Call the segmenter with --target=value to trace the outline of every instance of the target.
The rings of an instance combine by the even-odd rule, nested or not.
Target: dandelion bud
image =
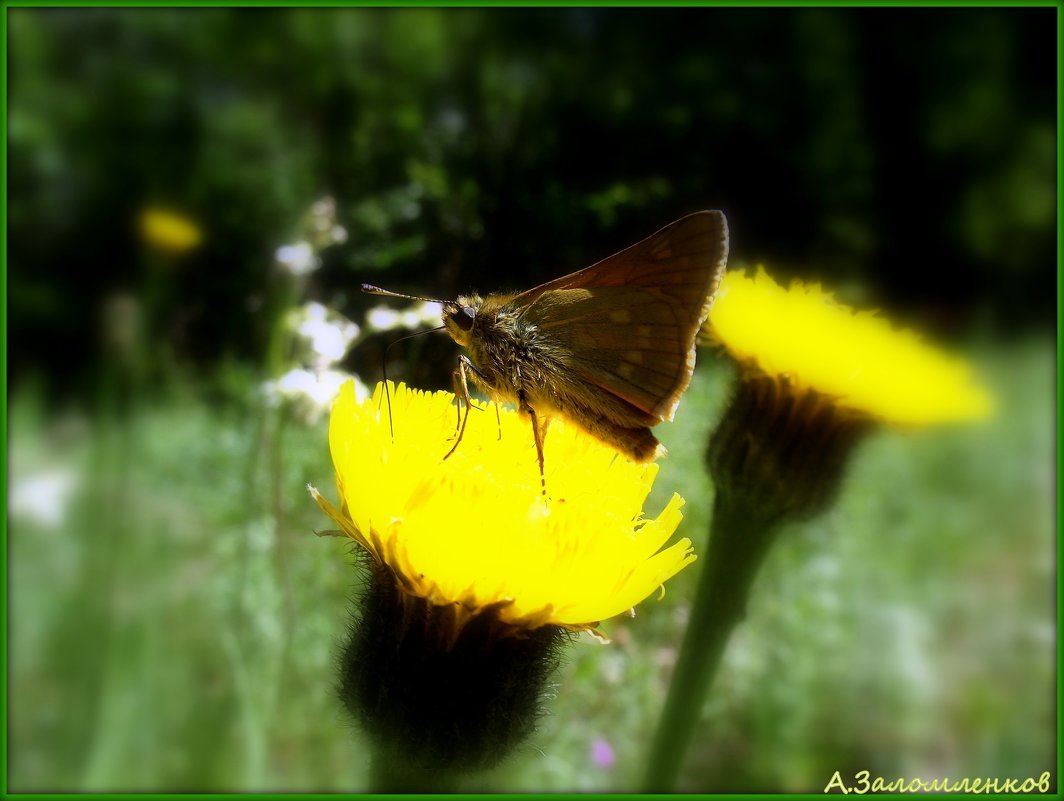
[[[388,764],[401,764],[415,776],[431,776],[493,767],[533,731],[547,680],[557,663],[558,648],[571,636],[565,629],[550,625],[528,630],[501,621],[494,607],[482,608],[466,621],[453,604],[439,605],[406,594],[399,587],[391,570],[374,563],[370,582],[340,662],[340,693],[342,701]],[[434,789],[414,784],[410,789]]]

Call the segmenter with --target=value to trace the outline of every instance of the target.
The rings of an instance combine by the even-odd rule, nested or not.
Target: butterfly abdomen
[[[600,431],[588,431],[599,439],[637,462],[649,462],[665,454],[665,449],[649,428],[629,429],[611,425],[605,427]]]

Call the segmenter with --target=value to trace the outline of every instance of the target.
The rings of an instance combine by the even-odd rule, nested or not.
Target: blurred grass
[[[74,407],[48,414],[42,391],[25,382],[9,398],[11,496],[34,477],[63,474],[71,487],[60,524],[14,503],[10,517],[9,786],[10,791],[358,791],[365,788],[366,750],[333,696],[333,664],[360,577],[346,542],[312,535],[329,525],[306,495],[307,481],[334,495],[324,419],[313,427],[284,421],[283,411],[253,404],[255,377],[234,368],[222,387],[202,385],[100,417]],[[1055,765],[1054,353],[1052,343],[1033,340],[984,348],[974,358],[999,396],[1001,414],[984,426],[876,434],[859,449],[841,499],[831,514],[785,533],[758,582],[748,620],[731,643],[686,768],[682,790],[820,791],[835,771],[896,777],[1035,776]],[[698,563],[671,582],[667,596],[607,625],[610,647],[582,637],[567,650],[538,735],[499,769],[470,781],[470,791],[629,791],[637,786],[697,576]],[[655,513],[674,490],[688,499],[681,531],[703,549],[713,491],[700,462],[706,438],[727,397],[731,369],[707,353],[674,422],[659,433],[669,450],[647,509]],[[592,742],[608,740],[617,757],[611,768],[592,761]]]

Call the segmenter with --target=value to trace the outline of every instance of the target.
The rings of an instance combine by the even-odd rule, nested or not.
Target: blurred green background
[[[778,279],[820,280],[852,304],[877,308],[969,358],[999,399],[999,414],[985,425],[877,434],[858,451],[841,500],[829,515],[787,533],[760,577],[748,619],[729,646],[680,787],[692,791],[821,791],[836,770],[892,778],[1036,777],[1056,763],[1055,359],[1056,219],[1056,21],[1054,9],[7,9],[8,93],[9,790],[365,790],[366,746],[334,698],[333,665],[360,579],[348,546],[312,533],[329,525],[304,492],[306,482],[333,491],[323,411],[341,375],[378,380],[384,344],[432,324],[432,311],[360,295],[360,281],[431,297],[526,287],[598,260],[694,209],[724,208],[732,228],[732,268],[764,264]],[[632,619],[606,623],[612,646],[582,640],[570,646],[536,738],[471,790],[635,790],[699,570],[696,563]],[[682,532],[703,549],[712,492],[700,455],[733,380],[726,359],[707,350],[675,422],[659,430],[668,449],[649,512],[677,489],[688,499]],[[457,349],[437,333],[390,349],[389,375],[425,386],[447,386]],[[188,231],[144,219],[160,209],[182,216]]]

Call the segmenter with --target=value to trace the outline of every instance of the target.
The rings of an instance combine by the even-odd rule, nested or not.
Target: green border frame
[[[957,7],[965,8],[986,7],[1026,8],[1033,7],[1061,7],[1061,0],[1018,0],[1014,2],[999,0],[930,0],[924,4],[916,0],[860,0],[853,2],[842,0],[735,0],[720,2],[709,0],[671,0],[657,4],[651,0],[586,0],[582,2],[563,0],[381,0],[377,2],[352,0],[317,0],[303,4],[295,3],[290,0],[232,0],[228,2],[213,0],[177,0],[173,2],[152,2],[148,0],[114,0],[110,2],[67,0],[49,0],[43,3],[32,0],[4,0],[3,7],[37,7],[41,8],[82,7],[108,8],[123,7],[359,7],[394,8],[444,7],[457,8],[508,7],[528,8],[551,7],[711,7],[734,8],[766,7],[771,8],[830,7],[905,7],[928,8]]]
[[[371,2],[347,2],[343,0],[318,0],[305,5],[317,7],[378,7],[401,8],[434,7],[710,7],[740,8],[759,7],[1006,7],[1013,8],[1056,7],[1057,81],[1057,314],[1056,395],[1057,493],[1055,513],[1058,539],[1056,588],[1057,658],[1056,724],[1057,752],[1055,795],[1017,794],[1010,798],[1064,797],[1059,781],[1064,768],[1064,755],[1060,746],[1064,696],[1060,667],[1064,650],[1060,637],[1060,624],[1064,610],[1064,594],[1060,582],[1061,554],[1060,496],[1064,490],[1064,460],[1062,452],[1064,421],[1064,361],[1061,357],[1061,344],[1064,339],[1064,287],[1061,264],[1064,242],[1061,229],[1062,192],[1064,188],[1061,140],[1062,107],[1060,76],[1064,71],[1061,44],[1064,39],[1064,0],[1028,0],[1012,3],[995,0],[939,0],[922,4],[911,0],[870,0],[851,2],[840,0],[752,0],[748,2],[715,2],[703,0],[672,0],[665,5],[642,0],[586,0],[580,3],[563,0],[465,0],[461,2],[418,0]],[[284,0],[234,0],[225,3],[212,0],[182,0],[167,3],[138,0],[114,0],[108,3],[65,0],[34,2],[30,0],[2,0],[0,18],[0,103],[5,111],[0,123],[3,141],[0,169],[5,191],[0,207],[0,220],[4,230],[3,250],[0,254],[0,383],[2,387],[0,437],[6,455],[8,442],[7,392],[7,156],[7,8],[112,7],[290,7],[297,4]],[[8,553],[7,496],[5,491],[3,506],[5,514],[0,525],[0,581],[3,591],[3,614],[0,618],[0,667],[4,690],[0,700],[0,796],[30,799],[58,799],[74,793],[8,793],[8,673],[7,669],[8,617]],[[402,799],[433,798],[436,794],[376,794],[210,793],[206,794],[144,793],[75,793],[100,797],[179,799],[190,798],[214,799],[235,797],[332,799],[340,795],[363,798]],[[520,797],[633,799],[665,799],[672,796],[660,794],[542,794],[524,794]],[[749,798],[741,794],[696,794],[692,798]],[[822,798],[823,794],[790,794],[790,798]],[[7,487],[7,458],[0,465],[0,472]],[[480,798],[511,798],[509,794],[484,794]],[[907,794],[883,794],[878,797],[906,798]]]
[[[1061,665],[1063,650],[1060,635],[1060,628],[1064,606],[1064,595],[1061,588],[1061,496],[1064,489],[1064,460],[1062,456],[1062,428],[1064,424],[1062,405],[1064,398],[1064,369],[1061,358],[1061,346],[1064,339],[1064,326],[1061,321],[1064,310],[1064,288],[1062,284],[1062,261],[1064,254],[1061,228],[1063,175],[1062,164],[1061,125],[1063,120],[1061,75],[1064,65],[1061,48],[1064,37],[1064,5],[1056,1],[1057,65],[1057,297],[1057,382],[1056,405],[1057,410],[1056,431],[1057,458],[1056,462],[1057,476],[1055,515],[1057,530],[1057,563],[1056,584],[1057,595],[1056,640],[1057,644],[1056,665],[1057,689],[1056,693],[1057,781],[1057,796],[1061,797],[1060,779],[1064,764],[1064,755],[1061,748],[1061,728],[1064,709],[1062,686]]]
[[[0,16],[0,51],[4,55],[0,64],[0,103],[3,109],[3,115],[0,119],[0,130],[3,136],[2,156],[0,156],[0,176],[5,190],[3,199],[0,203],[0,220],[3,232],[3,249],[0,255],[0,337],[2,341],[0,352],[0,384],[3,390],[0,406],[3,412],[0,424],[0,437],[5,455],[0,471],[4,480],[3,520],[0,525],[0,580],[3,614],[0,618],[0,673],[3,683],[3,693],[0,697],[0,719],[3,725],[0,731],[0,792],[7,796],[8,756],[8,724],[7,703],[8,683],[7,656],[8,630],[8,582],[7,491],[8,483],[7,366],[7,144],[7,12],[6,6]]]

